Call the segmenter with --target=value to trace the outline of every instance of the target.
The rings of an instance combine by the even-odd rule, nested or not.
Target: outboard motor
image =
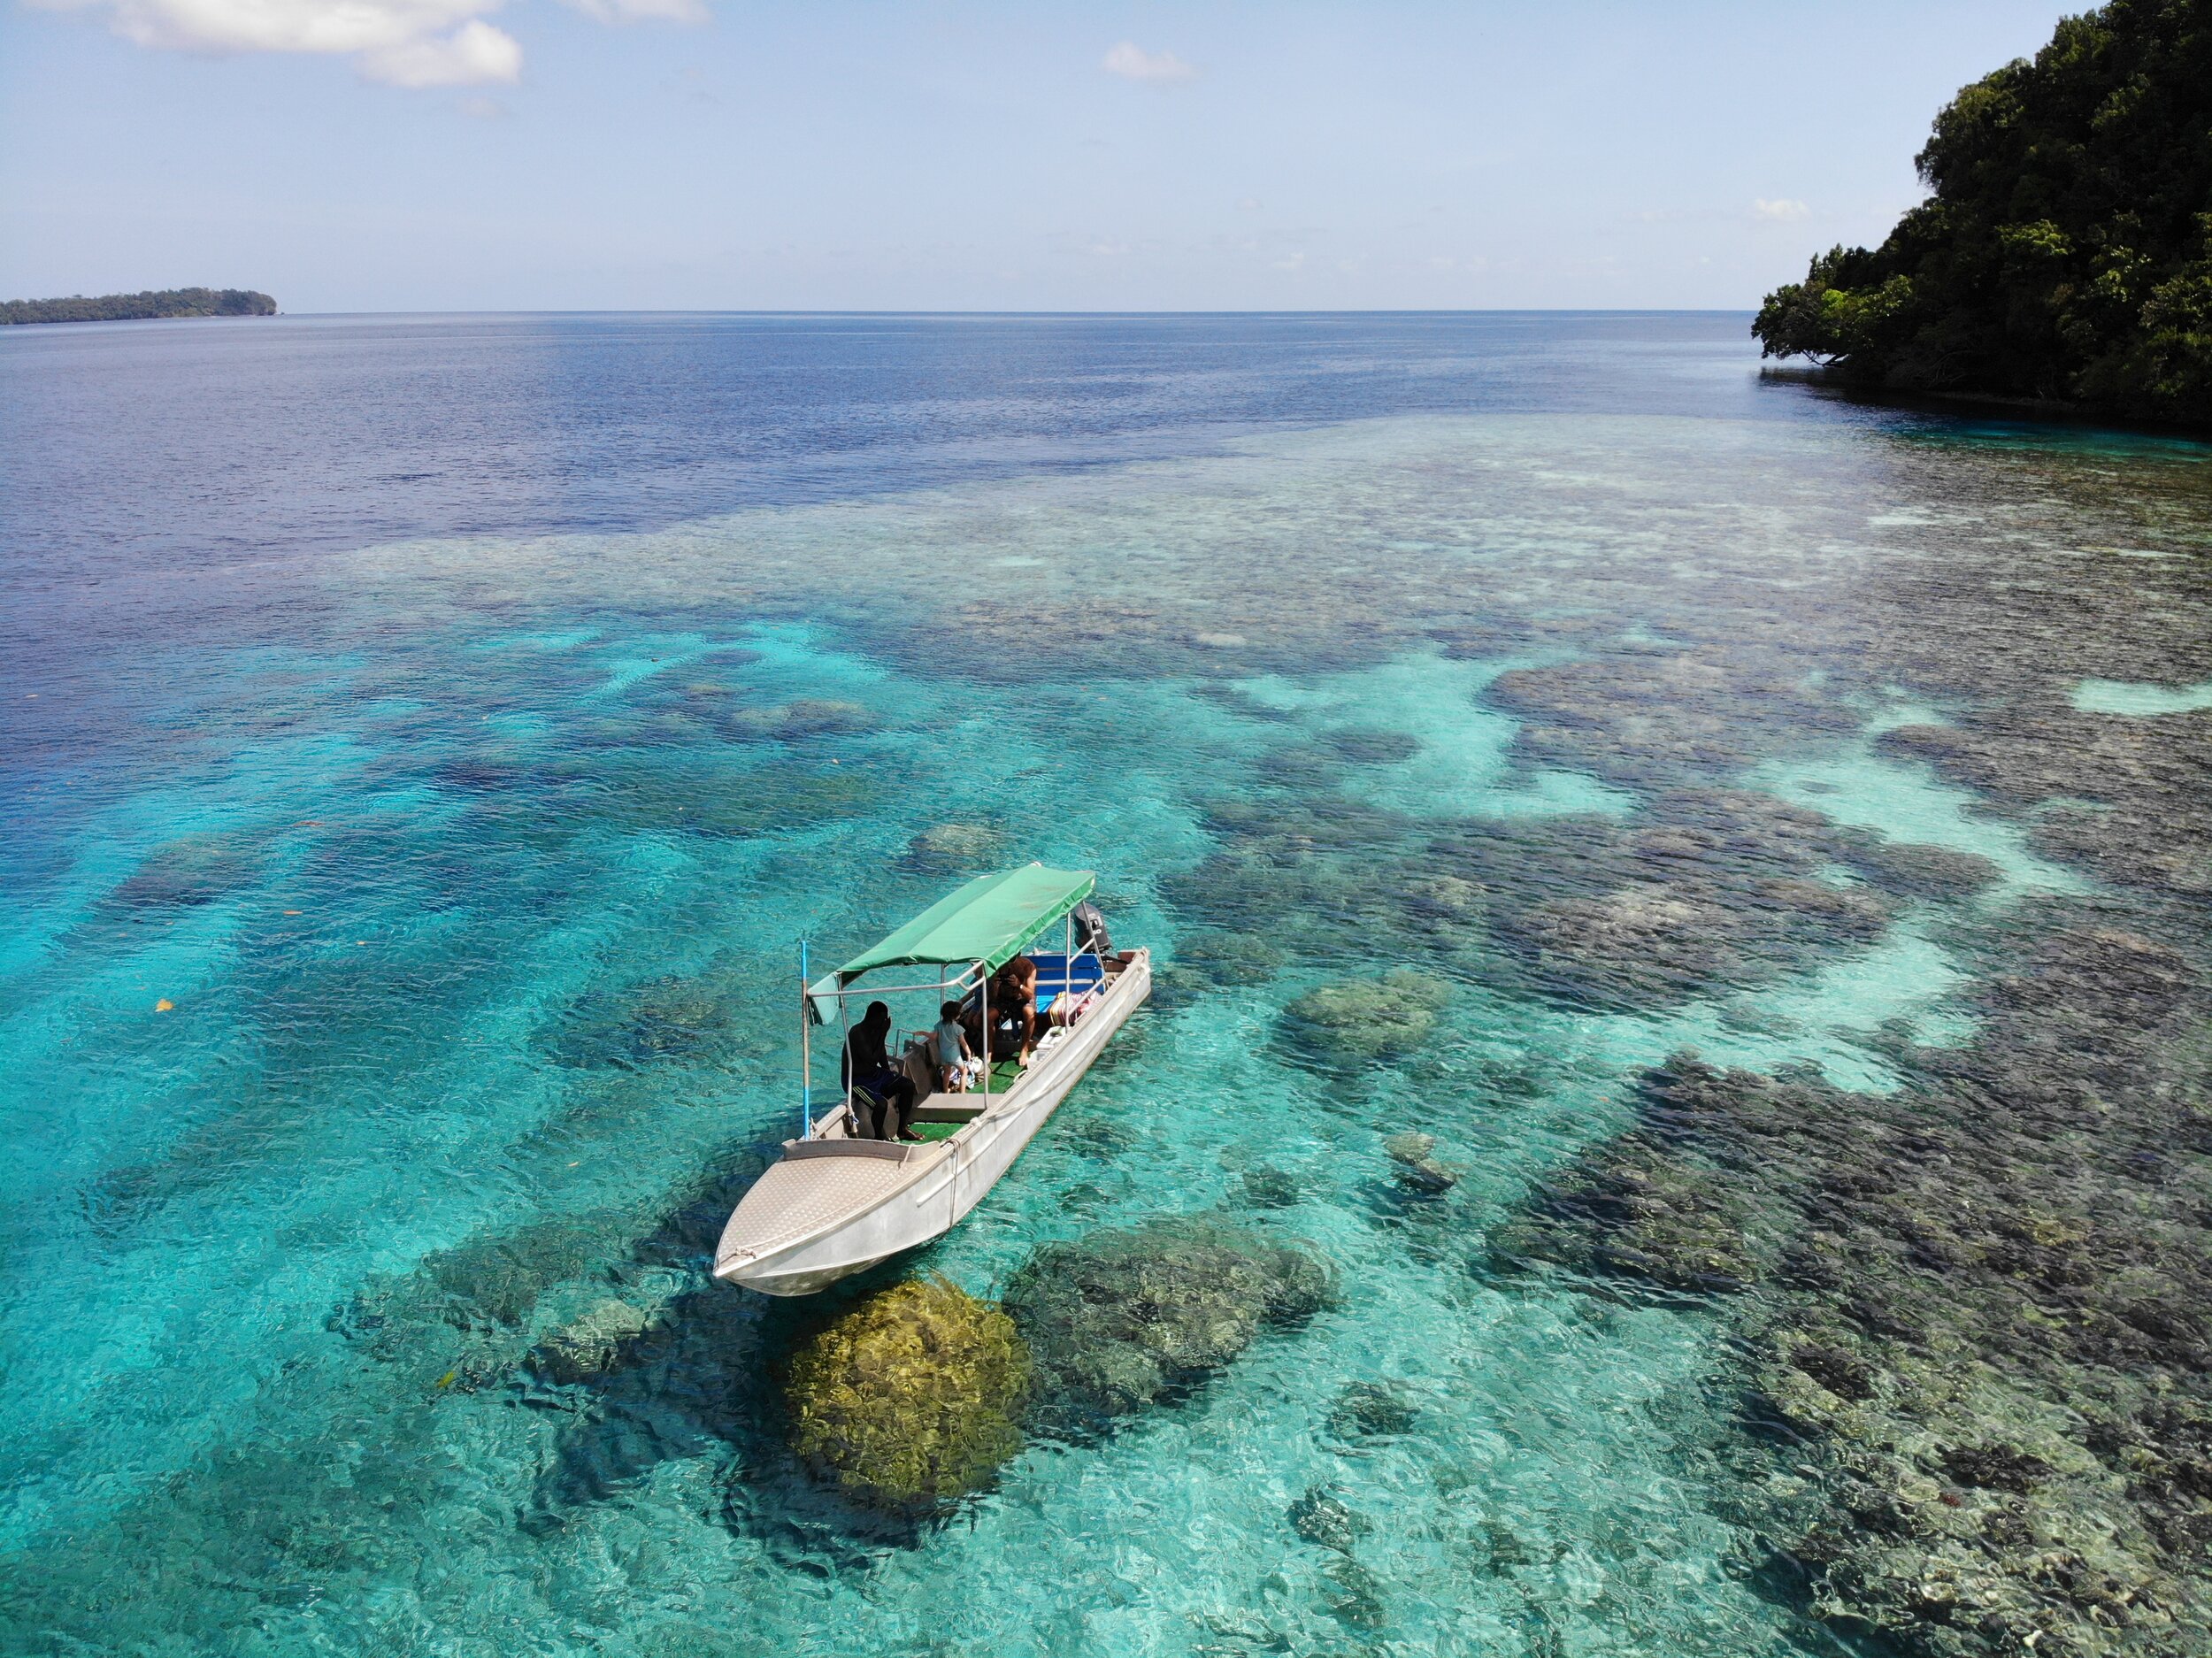
[[[1102,960],[1110,958],[1113,952],[1104,917],[1094,903],[1086,898],[1071,911],[1079,950],[1091,949]]]

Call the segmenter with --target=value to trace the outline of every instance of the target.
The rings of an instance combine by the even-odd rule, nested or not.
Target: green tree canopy
[[[2212,425],[2212,0],[2114,0],[2101,10],[2062,20],[2049,45],[1964,88],[1939,115],[1916,166],[1932,192],[1876,249],[1835,248],[1814,258],[1805,280],[1769,294],[1752,327],[1767,355],[1832,363],[1851,380],[1901,389],[1985,393],[2075,402],[2120,413]]]
[[[0,325],[222,316],[276,315],[277,303],[268,295],[249,290],[191,288],[134,294],[28,301],[0,302]]]

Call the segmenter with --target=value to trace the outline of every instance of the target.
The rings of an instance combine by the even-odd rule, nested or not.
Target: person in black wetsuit
[[[879,1001],[870,1004],[862,1020],[849,1032],[843,1057],[843,1084],[852,1091],[863,1137],[914,1142],[921,1139],[910,1130],[917,1101],[916,1085],[890,1060],[887,1046],[892,1023],[888,1005]]]

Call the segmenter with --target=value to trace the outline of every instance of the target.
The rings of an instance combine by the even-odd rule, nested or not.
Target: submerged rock
[[[1790,1355],[1791,1366],[1839,1399],[1850,1402],[1861,1402],[1873,1396],[1875,1368],[1859,1356],[1836,1347],[1809,1342],[1795,1348]]]
[[[816,1335],[794,1355],[785,1391],[793,1451],[862,1502],[893,1508],[927,1508],[983,1485],[1021,1446],[1020,1414],[1031,1384],[1032,1362],[1012,1321],[1002,1311],[941,1280],[905,1282],[872,1296]]]
[[[1939,1460],[1945,1471],[1962,1485],[2026,1494],[2053,1473],[2049,1462],[2006,1444],[1955,1447],[1944,1453]]]
[[[1205,1220],[1170,1218],[1043,1247],[1014,1276],[1005,1302],[1036,1362],[1042,1406],[1048,1420],[1063,1428],[1100,1425],[1194,1385],[1241,1354],[1264,1328],[1294,1325],[1333,1300],[1333,1278],[1325,1265],[1302,1249],[1245,1230]]]
[[[1348,1556],[1332,1561],[1322,1573],[1330,1588],[1323,1593],[1323,1603],[1332,1616],[1348,1627],[1364,1630],[1380,1629],[1388,1620],[1382,1586],[1372,1572]]]
[[[1491,1520],[1480,1526],[1477,1539],[1480,1569],[1492,1576],[1507,1576],[1522,1567],[1533,1563],[1537,1558],[1516,1532],[1501,1522]]]

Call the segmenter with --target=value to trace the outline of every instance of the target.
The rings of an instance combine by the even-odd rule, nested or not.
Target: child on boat
[[[962,1025],[960,1002],[948,1001],[941,1008],[941,1020],[932,1034],[941,1091],[950,1093],[964,1092],[980,1074],[981,1060],[972,1056]]]

